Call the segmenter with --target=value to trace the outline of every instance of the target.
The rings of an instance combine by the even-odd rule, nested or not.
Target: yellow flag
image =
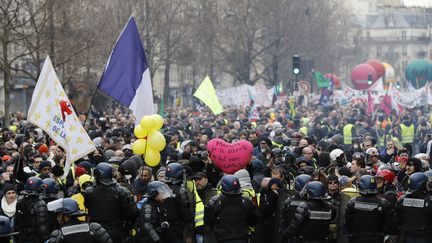
[[[47,57],[44,64],[40,75],[32,96],[32,101],[28,113],[28,121],[39,127],[43,130],[60,146],[67,152],[65,168],[65,175],[69,172],[70,164],[96,149],[92,141],[81,124],[55,72],[49,57]]]
[[[209,77],[207,76],[206,76],[196,91],[195,90],[194,96],[199,99],[210,108],[211,111],[216,115],[221,113],[224,111],[222,106],[219,101],[217,96],[213,85]]]

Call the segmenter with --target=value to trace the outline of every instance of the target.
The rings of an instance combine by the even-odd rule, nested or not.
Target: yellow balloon
[[[137,125],[134,129],[134,133],[136,137],[141,139],[142,138],[146,137],[148,133],[148,132],[141,127],[141,125]]]
[[[154,130],[155,124],[155,123],[154,119],[150,116],[143,116],[140,122],[140,124],[143,130],[149,132],[153,130]]]
[[[136,154],[140,155],[145,153],[146,152],[146,148],[147,142],[145,139],[137,139],[132,145],[132,150],[134,154]]]
[[[148,146],[155,150],[156,151],[162,151],[165,147],[166,143],[165,138],[159,131],[153,131],[148,134],[147,142],[148,140]]]
[[[149,166],[154,167],[158,165],[160,161],[161,157],[159,152],[152,150],[154,149],[148,148],[145,155],[145,163]]]
[[[153,118],[155,122],[155,126],[154,129],[157,130],[161,129],[164,124],[164,120],[163,120],[162,116],[158,115],[160,114],[155,114],[151,116],[153,117],[151,118]]]

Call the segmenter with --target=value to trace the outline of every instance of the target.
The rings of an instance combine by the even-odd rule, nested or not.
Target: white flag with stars
[[[65,168],[65,175],[69,172],[70,167],[72,163],[80,158],[85,156],[96,149],[92,141],[81,124],[60,82],[52,65],[50,58],[47,56],[40,75],[34,90],[31,103],[28,114],[28,121],[39,127],[43,130],[60,146],[65,150],[67,154]]]

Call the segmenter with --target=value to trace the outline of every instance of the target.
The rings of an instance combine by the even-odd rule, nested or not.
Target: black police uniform
[[[287,198],[283,204],[282,209],[282,213],[280,219],[280,227],[279,231],[286,237],[288,236],[288,227],[295,213],[298,206],[305,202],[305,199],[301,198],[298,194],[296,194]]]
[[[85,207],[88,208],[90,221],[99,223],[109,234],[114,243],[121,242],[125,234],[128,230],[126,226],[127,223],[134,214],[133,198],[128,190],[116,183],[109,185],[100,184],[86,188],[83,194]]]
[[[48,212],[49,222],[49,232],[51,232],[55,230],[60,228],[60,226],[57,220],[57,214],[54,212]],[[60,198],[55,197],[55,195],[50,195],[48,196],[43,196],[42,199],[45,203],[46,204],[47,204]]]
[[[97,223],[90,223],[82,222],[75,218],[71,219],[71,220],[58,230],[53,231],[50,238],[48,242],[51,243],[73,243],[77,242],[88,243],[94,243],[98,242],[102,243],[113,243],[109,235],[105,229],[101,225]]]
[[[327,202],[320,200],[310,199],[301,203],[297,207],[287,232],[290,237],[290,242],[316,243],[325,242],[328,240],[330,223],[334,219],[336,210],[334,206]]]
[[[183,238],[183,231],[188,224],[192,223],[194,219],[193,216],[193,212],[191,212],[190,207],[191,203],[186,191],[180,184],[174,184],[166,183],[176,196],[165,199],[164,205],[160,205],[167,211],[166,219],[169,224],[172,231],[177,232],[178,238]]]
[[[177,242],[182,242],[182,238],[177,234],[179,233],[177,228],[171,226],[169,222],[169,213],[165,207],[161,204],[148,197],[143,199],[139,209],[140,213],[139,226],[139,230],[137,236],[139,242],[168,242],[172,243]]]
[[[346,226],[350,234],[350,241],[354,243],[368,242],[369,243],[382,243],[384,238],[384,234],[390,227],[394,214],[392,212],[391,204],[386,200],[373,195],[361,196],[351,199],[347,205],[345,216],[346,222]]]
[[[35,194],[29,194],[24,190],[20,196],[19,196],[16,208],[16,225],[15,227],[20,234],[18,236],[18,242],[42,242],[48,239],[50,234],[49,227],[49,219],[47,207],[44,201],[39,198],[39,195]]]
[[[205,224],[208,224],[214,230],[216,238],[218,242],[247,242],[249,235],[249,226],[254,226],[257,222],[257,215],[255,207],[252,202],[252,201],[240,194],[224,194],[213,197],[205,208],[204,218]]]
[[[397,201],[396,206],[396,212],[397,214],[396,221],[401,231],[401,237],[403,242],[412,243],[410,242],[422,243],[431,242],[432,236],[432,201],[430,197],[427,193],[423,191],[419,191],[408,195],[403,196]]]

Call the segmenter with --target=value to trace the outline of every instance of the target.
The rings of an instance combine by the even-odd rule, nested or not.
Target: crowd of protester
[[[395,110],[388,116],[382,110],[366,117],[366,104],[326,107],[297,107],[293,111],[287,103],[259,110],[260,119],[249,119],[250,107],[232,107],[217,116],[209,112],[180,109],[165,111],[163,132],[167,145],[161,153],[161,161],[157,167],[148,167],[143,158],[132,151],[134,120],[127,111],[117,108],[102,112],[92,112],[84,125],[97,150],[74,163],[70,171],[65,173],[66,154],[63,148],[58,146],[40,129],[27,122],[23,113],[13,113],[11,125],[3,125],[0,144],[1,176],[0,238],[6,242],[75,242],[86,239],[90,242],[360,242],[430,242],[432,235],[432,207],[429,196],[432,192],[432,173],[430,166],[432,151],[432,114],[429,106],[406,110],[398,115]],[[231,175],[225,175],[213,164],[206,146],[209,140],[219,138],[231,143],[245,139],[253,144],[252,158],[247,167]]]

